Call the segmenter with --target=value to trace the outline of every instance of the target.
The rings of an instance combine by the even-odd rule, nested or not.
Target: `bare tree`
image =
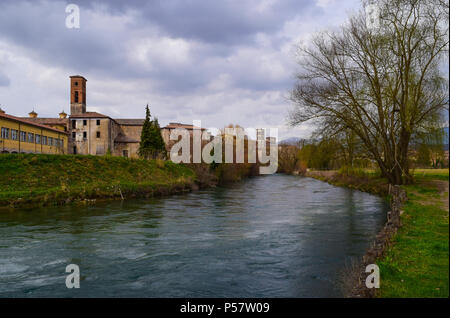
[[[350,129],[358,136],[370,156],[378,165],[383,175],[393,184],[401,184],[410,179],[408,160],[408,149],[412,134],[448,106],[448,80],[441,75],[442,59],[448,54],[448,11],[443,8],[449,2],[438,0],[378,0],[377,3],[379,15],[379,22],[376,28],[366,24],[366,16],[362,10],[337,32],[324,32],[316,35],[309,47],[300,48],[301,58],[299,62],[302,69],[291,95],[294,106],[290,113],[290,121],[293,126],[312,120],[317,122],[320,131],[328,135]]]

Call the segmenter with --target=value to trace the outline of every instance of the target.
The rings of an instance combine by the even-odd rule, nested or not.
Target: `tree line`
[[[278,172],[304,174],[307,169],[320,170],[338,170],[344,168],[367,168],[380,170],[377,163],[367,151],[363,142],[350,129],[346,133],[342,133],[336,136],[320,139],[301,140],[295,144],[283,144],[279,146],[279,163]],[[449,161],[445,154],[445,146],[448,146],[448,137],[443,129],[430,129],[430,130],[418,132],[412,137],[412,141],[408,156],[408,165],[411,169],[420,168],[449,168]]]

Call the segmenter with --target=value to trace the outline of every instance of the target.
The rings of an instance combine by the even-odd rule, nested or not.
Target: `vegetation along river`
[[[350,189],[336,187],[314,179],[279,174],[253,178],[225,187],[203,190],[186,194],[148,200],[131,200],[100,203],[94,206],[70,206],[0,211],[0,297],[338,297],[342,295],[338,283],[339,271],[354,257],[361,257],[385,222],[388,205],[382,198]],[[78,264],[81,274],[81,285],[79,289],[68,289],[65,285],[67,264]]]

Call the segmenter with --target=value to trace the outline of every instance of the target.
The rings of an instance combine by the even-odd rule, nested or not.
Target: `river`
[[[70,206],[0,211],[0,297],[342,297],[339,281],[340,272],[352,258],[361,257],[385,222],[388,205],[383,199],[363,192],[333,186],[315,179],[277,174],[272,176],[256,177],[232,185],[185,194],[147,200],[131,200],[99,203],[94,206]],[[80,289],[68,289],[65,284],[67,264],[78,264],[81,274]]]

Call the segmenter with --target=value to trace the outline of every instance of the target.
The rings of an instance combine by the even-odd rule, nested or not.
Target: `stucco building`
[[[0,108],[0,153],[32,153],[55,154],[68,154],[68,133],[62,129],[55,128],[41,124],[32,122],[7,114],[2,110]]]

